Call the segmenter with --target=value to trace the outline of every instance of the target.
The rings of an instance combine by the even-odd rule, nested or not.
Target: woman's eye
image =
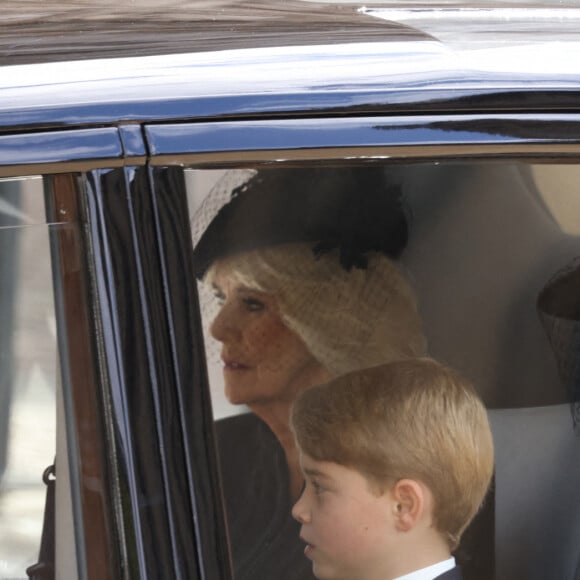
[[[225,296],[222,292],[215,290],[213,293],[214,298],[216,302],[217,302],[219,306],[223,306],[223,305],[225,301]]]
[[[247,297],[243,299],[244,306],[245,305],[248,310],[254,312],[263,310],[265,308],[265,304],[261,301],[257,299],[248,297]]]

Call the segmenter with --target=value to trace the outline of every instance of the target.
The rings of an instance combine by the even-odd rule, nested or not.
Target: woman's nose
[[[223,342],[235,331],[235,321],[230,308],[227,304],[224,304],[212,322],[209,329],[212,336],[218,341]]]
[[[307,502],[305,498],[305,490],[303,490],[301,495],[296,502],[293,507],[291,511],[293,518],[297,520],[300,524],[305,524],[310,522],[310,512],[308,508]]]

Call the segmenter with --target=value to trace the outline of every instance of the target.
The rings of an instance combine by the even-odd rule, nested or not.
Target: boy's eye
[[[316,495],[320,495],[324,490],[322,486],[317,482],[316,481],[312,481],[312,485]]]
[[[254,312],[263,310],[265,307],[265,303],[255,298],[247,297],[243,298],[243,302],[247,309],[248,310]]]

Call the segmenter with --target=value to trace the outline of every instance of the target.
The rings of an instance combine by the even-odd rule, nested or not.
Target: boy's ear
[[[393,511],[395,518],[395,526],[397,530],[404,532],[410,531],[417,523],[424,513],[427,499],[424,487],[418,481],[410,479],[402,479],[397,481],[392,490],[392,495],[394,502],[393,507]]]

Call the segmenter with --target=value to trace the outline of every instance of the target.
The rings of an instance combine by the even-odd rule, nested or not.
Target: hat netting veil
[[[330,252],[315,258],[310,243],[297,243],[247,252],[227,258],[221,263],[233,277],[243,285],[276,296],[282,320],[299,336],[316,359],[335,375],[396,360],[424,355],[426,346],[412,290],[394,262],[381,254],[375,253],[369,256],[367,268],[347,271],[340,266],[336,252]],[[207,274],[210,281],[215,267]]]

